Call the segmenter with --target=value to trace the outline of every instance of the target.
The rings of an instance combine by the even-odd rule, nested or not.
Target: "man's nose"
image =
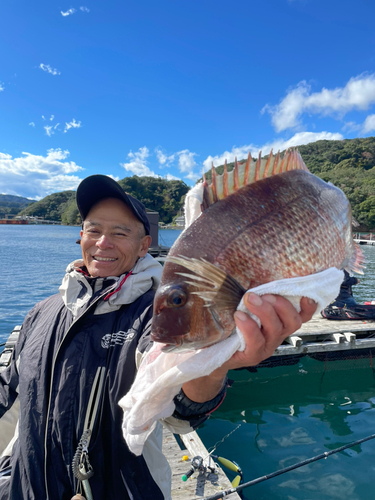
[[[113,247],[113,243],[111,241],[109,237],[104,234],[96,241],[96,246],[98,246],[100,248],[106,248]]]

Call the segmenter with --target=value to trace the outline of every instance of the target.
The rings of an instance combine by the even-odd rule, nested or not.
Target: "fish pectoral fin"
[[[218,310],[223,309],[236,309],[246,290],[233,278],[222,269],[209,262],[204,259],[197,259],[180,256],[176,257],[169,257],[170,261],[186,268],[194,274],[176,272],[180,275],[187,278],[186,283],[197,288],[197,290],[191,293],[198,295],[205,303],[206,307],[214,307]]]

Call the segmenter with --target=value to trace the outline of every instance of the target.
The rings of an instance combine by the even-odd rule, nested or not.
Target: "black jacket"
[[[128,449],[121,432],[122,410],[118,404],[119,399],[128,392],[136,373],[136,349],[144,350],[149,344],[150,325],[154,293],[151,289],[131,304],[123,305],[117,310],[103,314],[94,314],[96,304],[114,288],[110,286],[94,295],[75,320],[59,295],[53,296],[36,305],[27,316],[22,327],[18,343],[13,354],[13,361],[9,369],[0,374],[0,416],[10,407],[19,392],[20,400],[19,437],[14,446],[11,459],[12,473],[10,481],[0,484],[0,499],[24,500],[29,499],[70,500],[75,492],[76,484],[71,465],[82,433],[92,384],[98,367],[106,367],[105,389],[100,410],[100,424],[95,425],[89,448],[89,459],[95,474],[90,480],[94,500],[105,499],[145,499],[162,500],[164,496],[155,482],[143,456],[136,457]],[[176,417],[189,420],[194,427],[207,418],[205,411],[211,411],[223,397],[223,393],[207,405],[195,405],[184,397],[176,398]]]

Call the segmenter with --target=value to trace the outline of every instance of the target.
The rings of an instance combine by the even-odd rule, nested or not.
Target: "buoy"
[[[220,463],[230,470],[234,472],[240,472],[241,470],[239,466],[233,462],[229,460],[219,456],[218,455],[217,459]]]
[[[231,483],[233,485],[231,486],[235,488],[240,484],[242,477],[240,475],[237,475],[233,480]]]
[[[182,458],[183,461],[186,461],[190,458],[186,455],[184,455]]]
[[[75,495],[70,499],[73,500],[86,500],[85,497],[84,498],[81,494],[77,494]]]

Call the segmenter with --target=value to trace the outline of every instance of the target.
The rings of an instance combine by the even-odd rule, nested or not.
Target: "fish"
[[[246,163],[236,163],[230,173],[225,162],[223,175],[219,176],[212,165],[211,185],[203,176],[203,197],[200,214],[181,234],[169,251],[155,296],[151,332],[152,341],[163,343],[163,352],[180,352],[204,348],[226,339],[235,329],[234,314],[245,292],[251,288],[280,279],[311,275],[333,267],[361,273],[364,261],[360,247],[353,241],[351,207],[345,195],[340,189],[311,174],[297,149],[286,151],[283,157],[270,153],[268,159],[261,159],[261,153],[255,162],[249,153]]]

